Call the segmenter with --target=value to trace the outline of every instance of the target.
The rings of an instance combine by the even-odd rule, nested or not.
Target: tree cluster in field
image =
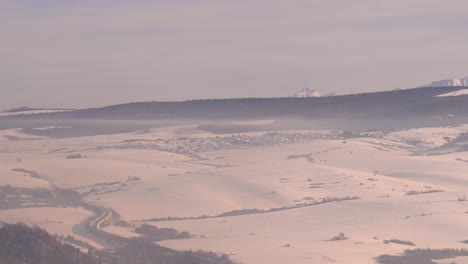
[[[349,238],[342,232],[339,233],[339,234],[331,238],[330,241],[337,241],[346,240]]]
[[[135,232],[143,235],[150,238],[154,241],[159,241],[177,239],[188,239],[192,237],[193,236],[189,233],[185,231],[181,232],[179,232],[175,229],[171,228],[159,228],[155,226],[147,224],[143,224],[135,228]]]
[[[406,195],[414,195],[427,194],[432,193],[443,192],[443,190],[435,189],[432,189],[430,190],[417,191],[413,190],[407,192]]]
[[[464,249],[425,249],[405,250],[404,254],[398,255],[382,255],[377,258],[378,263],[385,264],[433,264],[437,263],[434,260],[448,259],[463,256],[468,256],[468,250]]]
[[[410,241],[406,241],[398,239],[390,239],[388,240],[384,240],[383,242],[384,244],[388,244],[392,243],[406,245],[411,246],[415,246],[415,244],[414,243]]]
[[[42,175],[36,172],[36,171],[24,169],[25,168],[13,168],[12,171],[22,173],[27,176],[38,179],[44,179],[47,177],[44,175]]]
[[[75,154],[71,154],[66,156],[66,159],[80,159],[84,156],[80,155],[82,154],[76,153]]]
[[[338,202],[352,200],[356,200],[360,198],[356,196],[347,196],[345,197],[329,197],[321,198],[318,200],[311,203],[307,203],[299,204],[292,206],[286,206],[277,208],[263,209],[259,209],[255,208],[251,209],[244,209],[234,210],[226,212],[216,215],[205,215],[190,217],[171,217],[153,218],[140,221],[145,222],[171,221],[188,220],[192,220],[212,218],[228,217],[244,215],[257,214],[268,213],[293,209],[312,206],[328,203],[334,202]]]

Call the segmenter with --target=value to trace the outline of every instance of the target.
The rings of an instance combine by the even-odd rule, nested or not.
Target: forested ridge
[[[197,251],[199,252],[185,251],[183,252],[169,249],[143,240],[130,240],[125,246],[114,251],[98,250],[90,248],[86,250],[81,250],[73,246],[60,241],[57,237],[49,234],[44,230],[38,227],[29,227],[23,224],[4,224],[0,229],[0,264],[112,264],[234,264],[227,255],[220,255],[209,252]]]

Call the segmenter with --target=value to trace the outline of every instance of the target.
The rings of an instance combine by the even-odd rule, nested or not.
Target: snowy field
[[[453,151],[438,155],[422,155],[427,151],[449,146],[468,126],[427,128],[399,131],[386,131],[346,135],[339,131],[271,131],[235,134],[213,134],[198,129],[198,125],[184,125],[120,134],[57,139],[23,134],[20,129],[0,130],[0,185],[25,188],[71,188],[81,193],[86,202],[112,209],[120,215],[121,219],[136,226],[145,223],[189,232],[195,236],[190,239],[160,241],[163,246],[184,250],[205,250],[228,253],[232,259],[246,264],[265,263],[376,263],[375,257],[384,254],[398,254],[407,249],[426,248],[464,248],[462,241],[468,239],[468,202],[463,201],[468,192],[468,152]],[[54,208],[36,208],[10,209],[0,211],[0,221],[36,224],[53,233],[75,236],[79,239],[93,243],[73,232],[73,227],[90,216],[90,212],[80,207]],[[131,227],[111,226],[104,228],[108,232],[127,237],[138,236]],[[392,238],[412,242],[414,246],[383,242]],[[252,209],[238,215],[221,216],[224,212]],[[176,221],[161,220],[168,217],[181,218]],[[342,233],[343,240],[332,239]],[[466,259],[460,258],[455,263],[465,263]],[[268,119],[258,123],[271,123]],[[256,124],[248,121],[242,125]]]

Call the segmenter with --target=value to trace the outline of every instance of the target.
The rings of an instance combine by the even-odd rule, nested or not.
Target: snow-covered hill
[[[38,114],[48,114],[52,113],[65,112],[72,111],[74,110],[60,109],[35,109],[31,110],[27,110],[11,111],[0,112],[0,117],[11,116],[27,115]]]
[[[455,78],[453,79],[449,79],[437,81],[435,81],[427,85],[422,86],[425,87],[447,87],[468,86],[468,76],[460,79]]]
[[[311,97],[319,97],[321,96],[319,92],[317,90],[308,88],[303,88],[292,95],[292,97],[300,98]]]
[[[453,92],[438,95],[435,97],[440,97],[455,96],[468,95],[468,89],[460,89],[460,90]]]

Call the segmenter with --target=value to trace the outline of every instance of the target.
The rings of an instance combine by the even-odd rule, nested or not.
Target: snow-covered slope
[[[314,89],[307,88],[303,88],[292,95],[292,97],[300,98],[311,97],[319,97],[321,96],[319,92]]]
[[[23,111],[5,112],[0,112],[0,117],[8,116],[27,115],[36,114],[40,114],[55,113],[59,112],[74,111],[72,110],[53,109],[41,109],[39,110],[31,110]]]
[[[456,79],[447,79],[445,80],[435,81],[427,85],[422,86],[425,87],[444,87],[463,86],[468,86],[468,76],[460,79],[454,78]]]
[[[453,92],[438,95],[435,97],[440,97],[455,96],[468,95],[468,89],[463,89]]]

